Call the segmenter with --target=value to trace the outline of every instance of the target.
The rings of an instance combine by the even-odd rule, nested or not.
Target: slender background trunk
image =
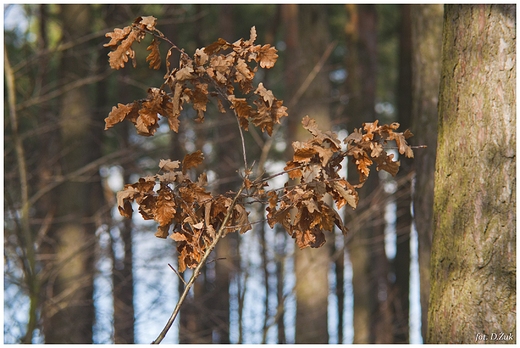
[[[413,202],[414,222],[418,237],[418,254],[420,278],[421,330],[423,341],[427,335],[428,309],[430,289],[430,259],[433,230],[432,218],[433,210],[433,199],[435,164],[437,141],[437,110],[439,90],[442,36],[443,11],[443,5],[436,5],[411,5],[412,37],[413,56],[412,67],[413,90],[412,97],[412,131],[415,135],[410,140],[413,145],[426,145],[426,148],[416,150],[413,165],[415,173],[415,182],[413,190]]]
[[[396,195],[396,253],[393,262],[393,271],[395,275],[394,289],[392,298],[394,315],[393,323],[394,327],[394,343],[409,343],[409,311],[410,267],[410,238],[412,222],[411,209],[412,198],[411,193],[411,169],[413,161],[403,156],[399,156],[400,166],[396,179],[398,183]],[[412,74],[411,63],[412,57],[410,5],[401,5],[400,12],[399,49],[397,99],[397,118],[402,130],[410,129],[412,110]]]
[[[95,239],[95,225],[92,218],[96,200],[100,207],[99,200],[101,189],[99,175],[93,176],[73,177],[60,186],[59,196],[58,217],[61,223],[49,232],[50,244],[53,255],[54,270],[50,275],[44,290],[47,294],[52,294],[43,309],[45,343],[92,343],[92,328],[94,321],[93,290]],[[86,88],[79,87],[66,91],[61,98],[60,123],[61,145],[62,152],[61,163],[62,175],[67,175],[91,162],[92,157],[98,154],[99,145],[91,132],[93,117],[91,105]],[[79,5],[61,5],[60,10],[60,18],[62,22],[62,32],[66,40],[76,40],[89,32],[91,19],[89,6]],[[61,75],[63,83],[72,81],[78,76],[88,76],[91,72],[87,63],[89,51],[85,45],[77,45],[62,56]]]

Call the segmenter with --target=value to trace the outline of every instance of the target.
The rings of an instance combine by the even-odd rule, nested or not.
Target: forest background
[[[412,144],[417,146],[414,160],[399,158],[402,168],[395,178],[382,171],[372,176],[361,191],[358,208],[340,210],[350,233],[329,235],[323,248],[299,250],[284,230],[257,223],[247,235],[228,234],[209,261],[164,343],[421,343],[428,333],[428,320],[435,170],[444,10],[443,5],[257,5],[130,5],[4,5],[5,94],[4,119],[4,343],[149,343],[160,333],[184,286],[172,268],[178,269],[174,241],[154,238],[155,222],[143,221],[137,213],[132,220],[122,218],[117,210],[116,192],[139,177],[156,174],[160,159],[181,160],[186,154],[202,148],[211,189],[220,192],[236,190],[242,180],[237,172],[241,162],[240,137],[233,114],[220,115],[210,108],[203,124],[188,123],[176,133],[170,132],[167,124],[161,124],[153,138],[139,137],[131,124],[122,123],[104,132],[104,121],[113,106],[145,97],[147,88],[161,83],[164,71],[151,71],[145,61],[147,43],[137,47],[137,67],[113,71],[108,64],[105,33],[131,24],[139,15],[158,17],[158,29],[189,55],[221,37],[231,42],[247,37],[255,25],[259,43],[276,46],[279,57],[274,69],[258,71],[257,78],[287,105],[289,116],[270,139],[254,129],[244,135],[249,158],[264,159],[266,172],[273,174],[282,170],[290,155],[292,141],[305,139],[299,123],[306,114],[316,119],[322,130],[332,129],[342,138],[366,122],[397,123],[413,132]],[[515,265],[516,246],[505,258],[515,264],[505,267],[509,281]],[[197,113],[188,106],[180,117],[192,121]],[[509,288],[506,311],[516,305]],[[420,291],[411,294],[411,280],[420,283]],[[250,212],[255,221],[262,221],[261,210]],[[516,183],[508,186],[513,206]],[[356,169],[348,168],[349,179],[357,177]],[[515,237],[507,234],[507,245],[514,245]],[[410,299],[421,308],[411,312]],[[10,18],[24,18],[10,25]]]

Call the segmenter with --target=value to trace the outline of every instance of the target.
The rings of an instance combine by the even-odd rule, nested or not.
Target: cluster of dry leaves
[[[327,202],[332,198],[338,210],[347,204],[356,209],[359,199],[356,189],[362,187],[369,174],[369,166],[375,162],[378,170],[384,170],[395,176],[399,167],[399,161],[393,161],[393,154],[388,155],[383,146],[395,139],[400,153],[408,157],[413,157],[413,152],[405,140],[413,135],[408,130],[403,133],[395,132],[399,124],[378,126],[378,121],[363,124],[364,129],[357,129],[342,141],[348,146],[344,151],[336,133],[330,131],[322,132],[314,120],[306,116],[302,121],[303,127],[312,134],[312,138],[305,142],[296,141],[292,144],[294,151],[293,159],[289,161],[284,169],[291,179],[295,179],[299,183],[290,187],[286,184],[281,198],[273,191],[269,192],[268,221],[271,227],[278,223],[282,224],[291,236],[296,239],[297,245],[301,248],[322,246],[325,242],[324,230],[332,232],[335,225],[346,233],[341,217]],[[343,160],[347,156],[351,157],[356,165],[361,181],[354,186],[338,174]]]
[[[158,127],[159,116],[167,118],[171,130],[179,132],[179,117],[184,104],[191,104],[198,115],[196,121],[203,122],[210,97],[215,97],[218,110],[222,113],[226,113],[226,107],[233,109],[243,129],[247,131],[250,123],[271,135],[275,123],[280,123],[280,119],[288,114],[282,100],[277,100],[271,91],[265,88],[261,82],[255,88],[252,81],[259,67],[268,69],[273,67],[278,57],[276,49],[269,45],[254,45],[257,36],[255,27],[251,27],[250,40],[240,39],[232,44],[221,38],[206,47],[196,50],[192,58],[172,43],[166,54],[166,72],[163,85],[159,88],[149,88],[147,98],[127,104],[117,104],[105,120],[105,130],[126,119],[132,122],[140,135],[148,136],[153,135]],[[160,69],[161,59],[159,48],[161,41],[170,42],[156,27],[156,18],[149,16],[137,18],[132,25],[106,34],[112,40],[103,46],[113,49],[109,54],[109,64],[114,69],[123,68],[130,58],[135,68],[135,51],[131,48],[134,42],[139,43],[149,32],[154,38],[147,48],[150,52],[146,59],[151,69]],[[180,51],[180,63],[178,68],[171,69],[170,58],[174,49]],[[234,92],[237,87],[242,97],[237,97]],[[169,95],[165,90],[166,86],[171,91]]]
[[[135,201],[139,206],[139,211],[143,218],[149,220],[153,219],[159,224],[158,229],[155,235],[160,238],[170,237],[177,242],[177,249],[179,256],[179,271],[184,271],[186,267],[193,268],[198,264],[207,248],[214,240],[216,233],[225,222],[224,235],[237,230],[244,233],[252,228],[248,218],[248,213],[242,203],[238,202],[233,203],[233,199],[227,195],[221,195],[215,196],[206,190],[207,180],[205,173],[200,175],[197,181],[191,181],[187,171],[202,163],[204,154],[200,151],[186,155],[183,161],[161,160],[159,164],[161,174],[140,178],[137,183],[125,185],[124,189],[117,194],[117,201],[119,210],[122,216],[130,218],[133,211],[131,202]],[[229,209],[233,209],[229,219],[224,221]],[[170,236],[170,228],[173,232]]]
[[[136,202],[144,219],[153,219],[159,224],[156,237],[165,238],[169,236],[176,241],[179,258],[179,271],[196,267],[217,237],[217,231],[223,231],[223,235],[235,231],[244,233],[252,228],[245,205],[252,201],[265,201],[269,226],[281,224],[294,239],[300,248],[319,247],[325,243],[324,231],[333,232],[335,225],[346,234],[346,229],[337,210],[346,205],[356,208],[359,198],[356,189],[361,187],[368,177],[371,165],[375,163],[377,170],[384,170],[395,176],[400,163],[393,160],[393,154],[386,153],[385,144],[394,140],[401,155],[413,158],[413,152],[406,140],[413,135],[409,131],[397,132],[399,124],[379,125],[378,121],[363,124],[363,129],[356,129],[341,142],[335,132],[320,130],[313,119],[307,116],[302,121],[303,127],[313,136],[306,142],[293,142],[294,156],[284,169],[290,180],[283,188],[266,190],[267,180],[260,177],[252,182],[246,174],[243,185],[248,191],[247,195],[230,192],[224,195],[214,195],[206,190],[207,178],[204,172],[195,181],[190,178],[189,171],[204,162],[201,150],[188,155],[182,161],[160,160],[160,174],[142,178],[136,183],[126,185],[117,195],[119,211],[125,217],[132,217],[132,202]],[[261,82],[255,89],[252,81],[259,66],[263,68],[273,68],[277,58],[276,49],[268,45],[254,45],[256,30],[252,27],[249,40],[241,39],[233,43],[220,39],[206,47],[197,49],[192,59],[180,49],[180,68],[171,69],[168,59],[176,46],[167,40],[156,28],[156,19],[150,16],[137,18],[132,25],[107,34],[112,40],[104,46],[110,47],[109,62],[113,69],[123,68],[130,58],[135,66],[135,53],[130,46],[135,42],[140,42],[147,33],[153,36],[147,59],[154,70],[161,66],[159,50],[160,39],[169,42],[171,46],[167,53],[165,82],[161,88],[150,88],[146,99],[114,107],[106,119],[106,129],[126,119],[132,122],[140,135],[153,135],[158,125],[159,116],[166,117],[172,130],[178,132],[180,114],[183,104],[191,104],[198,113],[198,121],[203,123],[209,96],[216,96],[218,108],[223,114],[226,110],[223,101],[233,110],[242,128],[247,131],[250,122],[271,136],[274,124],[287,115],[286,109]],[[341,164],[348,156],[356,165],[361,180],[355,186],[339,175]],[[243,95],[251,94],[247,99],[235,97],[234,90],[238,87]],[[171,93],[164,91],[166,85]]]

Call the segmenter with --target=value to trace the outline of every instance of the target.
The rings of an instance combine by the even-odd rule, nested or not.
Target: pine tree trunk
[[[296,295],[296,322],[295,343],[329,343],[327,306],[329,289],[328,278],[328,272],[330,265],[330,244],[334,242],[334,236],[327,236],[327,243],[319,249],[308,248],[301,250],[296,250],[294,256],[296,279],[295,291]],[[298,36],[297,55],[293,57],[293,64],[299,72],[298,81],[297,89],[312,71],[326,50],[330,40],[328,34],[326,9],[317,5],[298,5]],[[292,112],[293,122],[289,127],[289,136],[290,142],[308,138],[308,134],[301,126],[301,119],[306,115],[314,118],[323,129],[329,129],[330,124],[328,98],[330,90],[327,73],[322,70],[316,76],[313,82],[297,102],[298,106]]]
[[[92,203],[100,203],[98,198],[102,190],[98,176],[81,178],[72,178],[60,186],[58,213],[57,217],[61,222],[56,229],[49,232],[53,256],[54,270],[51,274],[44,290],[51,297],[44,305],[42,316],[46,343],[91,343],[94,319],[93,290],[95,240],[95,226],[92,220]],[[97,153],[99,144],[95,144],[90,130],[92,119],[91,103],[86,87],[78,87],[65,92],[61,99],[60,121],[61,147],[65,152],[61,160],[62,175],[70,174],[90,162],[92,154]],[[91,22],[90,6],[80,5],[61,5],[60,16],[63,25],[62,30],[65,40],[76,40],[89,32]],[[72,82],[78,76],[87,76],[90,72],[86,55],[88,51],[85,45],[77,45],[72,49],[65,51],[62,61],[62,83]]]
[[[413,84],[412,119],[412,132],[415,136],[410,139],[413,145],[426,145],[426,148],[418,149],[412,164],[415,171],[415,181],[413,193],[413,201],[414,221],[418,237],[418,252],[420,279],[421,329],[423,340],[426,338],[427,332],[429,295],[430,291],[430,260],[433,229],[432,219],[433,207],[433,189],[437,140],[437,108],[439,91],[443,16],[443,4],[435,5],[411,5],[413,58],[412,67]]]
[[[359,192],[360,206],[354,211],[347,209],[345,219],[349,229],[347,245],[353,272],[352,280],[354,300],[354,343],[390,343],[392,339],[391,309],[389,303],[390,285],[388,281],[389,264],[385,253],[384,238],[384,200],[383,191],[378,193],[379,180],[377,174],[372,173]],[[360,127],[365,122],[373,122],[375,118],[375,103],[377,82],[377,11],[375,5],[351,5],[346,7],[350,19],[346,27],[348,51],[346,64],[348,73],[346,83],[349,100],[347,107],[347,124],[349,131]],[[360,182],[356,167],[349,163],[348,180],[355,184]],[[362,215],[369,215],[369,218],[360,221]]]
[[[412,160],[399,155],[400,168],[396,178],[398,185],[396,192],[396,253],[393,263],[393,270],[395,274],[394,292],[396,298],[392,298],[394,315],[394,343],[409,343],[409,299],[410,277],[410,238],[412,221],[411,210],[411,180],[410,176]],[[412,77],[411,64],[412,58],[410,5],[400,5],[401,18],[399,38],[399,51],[397,101],[398,122],[403,130],[410,129],[412,108]]]
[[[432,269],[428,343],[516,343],[516,337],[516,198],[515,153],[516,141],[515,87],[516,71],[516,5],[447,5],[445,9],[443,51],[439,107],[439,129],[434,200],[434,228],[431,263]]]

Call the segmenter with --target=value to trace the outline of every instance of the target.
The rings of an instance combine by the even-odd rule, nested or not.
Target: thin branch
[[[244,168],[246,171],[248,167],[247,158],[245,144],[245,142],[242,129],[240,125],[240,121],[238,117],[236,117],[236,119],[240,135],[241,138],[242,150],[244,164]]]
[[[32,340],[32,336],[37,324],[37,311],[39,304],[39,293],[40,285],[36,273],[36,263],[33,237],[31,231],[29,219],[29,212],[30,208],[29,195],[28,177],[23,144],[18,132],[18,123],[16,105],[16,98],[15,77],[7,53],[7,49],[4,45],[4,67],[8,97],[9,113],[11,128],[13,134],[15,150],[18,163],[18,171],[20,183],[21,199],[22,206],[21,213],[21,228],[26,250],[27,264],[25,277],[29,290],[30,303],[29,310],[29,319],[25,336],[22,341],[29,344]]]
[[[189,291],[194,284],[201,272],[202,267],[206,264],[206,261],[210,254],[216,246],[220,239],[223,235],[226,229],[226,225],[233,212],[236,203],[242,192],[245,188],[244,182],[241,187],[235,196],[224,218],[216,236],[203,255],[201,260],[197,266],[194,270],[192,275],[189,280],[181,296],[179,299],[173,312],[166,324],[164,328],[157,338],[151,344],[160,344],[164,338],[171,327],[177,316],[179,312],[181,307],[185,300]]]
[[[187,283],[186,282],[181,275],[172,265],[168,263],[168,266],[176,273],[179,278],[184,284],[186,287],[187,285]]]
[[[91,76],[75,80],[67,84],[44,95],[37,96],[19,104],[20,105],[16,105],[16,110],[20,111],[34,105],[40,104],[56,98],[69,91],[83,86],[92,84],[103,80],[112,73],[109,69],[104,73]]]

